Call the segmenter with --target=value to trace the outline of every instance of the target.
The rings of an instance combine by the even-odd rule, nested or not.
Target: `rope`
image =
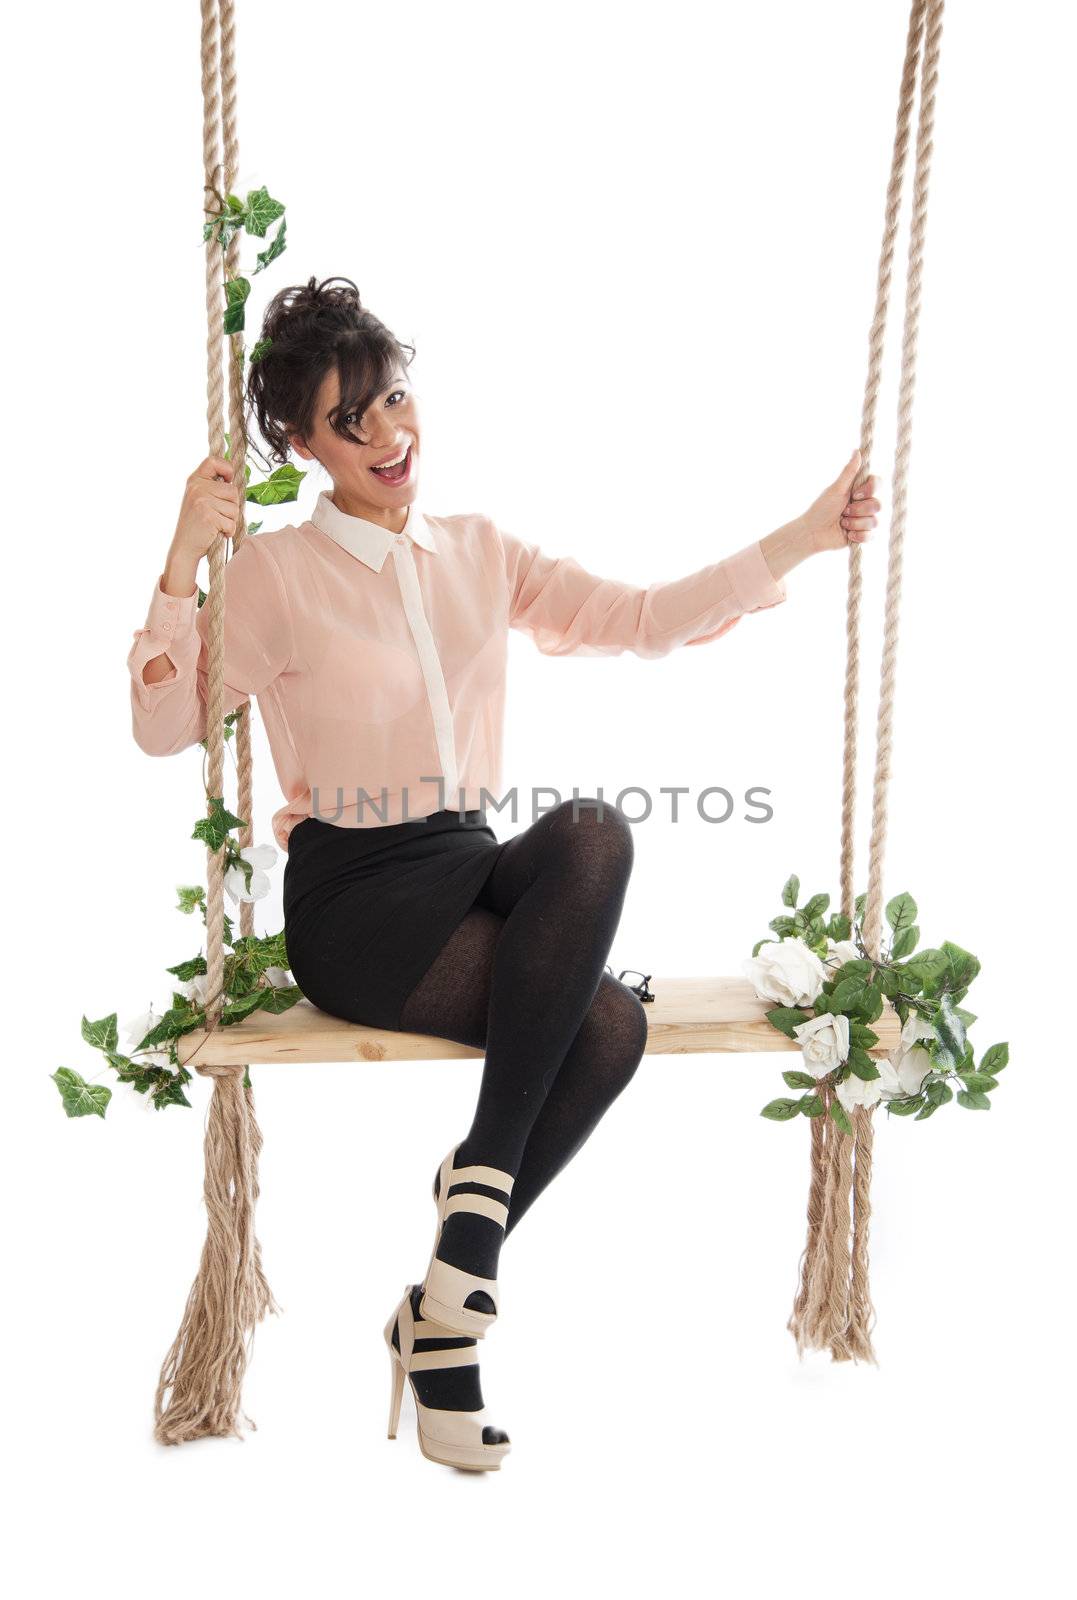
[[[890,535],[876,745],[871,839],[869,849],[869,878],[864,923],[865,948],[877,959],[879,953],[882,918],[882,880],[888,825],[887,799],[891,768],[893,713],[896,692],[898,635],[901,599],[909,463],[911,455],[913,408],[927,215],[928,189],[942,25],[943,0],[930,0],[927,11],[916,164],[911,213],[906,302],[899,390],[898,428],[893,479],[893,506]]]
[[[862,466],[856,487],[860,486],[870,474],[892,274],[920,46],[927,0],[913,0],[900,86],[897,122],[885,208],[884,229],[879,261],[875,308],[869,335],[869,361],[863,400],[860,443]],[[847,653],[844,698],[844,742],[840,891],[841,908],[846,917],[853,918],[855,893],[853,884],[858,716],[860,614],[862,585],[860,544],[849,546],[847,613]]]
[[[275,1306],[263,1268],[253,1217],[259,1192],[258,1161],[262,1143],[245,1066],[196,1062],[196,1070],[213,1081],[204,1145],[207,1233],[197,1274],[190,1290],[180,1328],[162,1366],[155,1401],[155,1437],[163,1444],[177,1444],[203,1436],[239,1434],[242,1419],[241,1394],[253,1328]],[[201,0],[201,66],[205,210],[216,193],[230,193],[238,165],[235,27],[234,0]],[[224,540],[216,539],[209,552],[207,707],[207,800],[224,792]],[[225,446],[224,304],[219,243],[211,237],[206,243],[207,417],[210,452],[223,457]],[[207,1033],[217,1028],[224,1006],[224,852],[207,847]],[[246,438],[242,391],[242,334],[231,336],[228,386],[231,456],[240,486],[245,487]],[[237,719],[239,803],[246,825],[240,832],[241,846],[252,843],[252,771],[249,715]],[[238,234],[229,243],[224,259],[229,276],[238,272]],[[253,932],[253,903],[242,902],[240,927],[244,935]],[[241,497],[233,547],[246,536],[245,499]]]
[[[877,960],[881,948],[883,867],[886,846],[908,477],[932,138],[944,0],[912,0],[886,203],[861,423],[862,466],[858,484],[869,477],[897,231],[919,65],[920,91],[898,407],[898,420],[881,662],[867,896],[863,924],[864,948]],[[833,1360],[875,1360],[870,1334],[875,1312],[870,1297],[868,1252],[874,1108],[860,1108],[854,1113],[852,1138],[831,1127],[812,1136],[807,1242],[800,1262],[800,1283],[788,1325],[801,1353],[805,1347],[830,1348]],[[842,912],[851,919],[855,909],[853,878],[862,575],[860,546],[849,547],[841,835],[840,893]],[[852,1237],[850,1246],[850,1199],[852,1203]]]

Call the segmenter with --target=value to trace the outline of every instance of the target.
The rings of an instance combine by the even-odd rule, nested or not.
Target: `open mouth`
[[[410,475],[412,458],[412,448],[410,444],[404,458],[395,465],[387,467],[373,467],[369,469],[381,479],[392,484],[400,484],[406,481]]]

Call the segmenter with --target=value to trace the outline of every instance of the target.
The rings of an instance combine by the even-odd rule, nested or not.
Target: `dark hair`
[[[335,368],[339,376],[341,399],[329,418],[336,434],[358,443],[355,432],[341,420],[353,410],[361,416],[402,365],[406,371],[416,353],[413,346],[401,343],[373,313],[362,306],[359,290],[352,280],[335,276],[318,283],[313,275],[305,285],[284,288],[273,297],[266,310],[259,345],[268,340],[260,354],[254,346],[246,384],[248,404],[270,449],[269,461],[284,464],[288,459],[288,433],[309,434],[313,429],[316,398],[326,374]],[[252,441],[251,446],[263,461],[267,459]]]

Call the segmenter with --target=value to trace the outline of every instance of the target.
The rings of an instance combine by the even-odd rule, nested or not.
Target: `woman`
[[[273,815],[274,836],[288,853],[284,883],[285,935],[293,978],[315,1006],[353,1021],[443,1037],[486,1050],[479,1095],[468,1134],[443,1160],[434,1185],[438,1213],[434,1249],[423,1282],[409,1287],[386,1327],[393,1379],[389,1434],[394,1437],[404,1376],[413,1384],[423,1453],[444,1463],[480,1470],[499,1467],[509,1438],[486,1418],[476,1346],[496,1318],[498,1257],[504,1237],[576,1152],[632,1076],[646,1046],[647,1014],[635,994],[604,971],[634,861],[627,818],[610,802],[568,801],[501,843],[486,820],[487,804],[498,805],[507,627],[528,631],[543,654],[661,654],[720,637],[744,615],[782,602],[785,574],[811,554],[866,540],[880,511],[873,477],[853,492],[860,452],[801,517],[696,574],[643,588],[592,575],[571,558],[551,558],[477,513],[442,517],[419,512],[420,413],[406,373],[414,353],[364,307],[350,279],[311,280],[272,299],[246,394],[273,461],[318,461],[333,481],[306,522],[246,537],[226,565],[225,650],[226,711],[257,695],[286,804]],[[197,565],[217,539],[233,535],[242,509],[230,461],[210,456],[189,477],[175,531],[146,619],[129,652],[134,738],[148,754],[167,755],[205,738],[206,611],[197,608]]]

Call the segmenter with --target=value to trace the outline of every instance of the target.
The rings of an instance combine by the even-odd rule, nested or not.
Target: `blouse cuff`
[[[162,590],[160,575],[155,585],[144,627],[156,638],[169,641],[177,635],[181,635],[194,623],[198,609],[198,592],[197,587],[192,595],[184,597],[173,596]]]

